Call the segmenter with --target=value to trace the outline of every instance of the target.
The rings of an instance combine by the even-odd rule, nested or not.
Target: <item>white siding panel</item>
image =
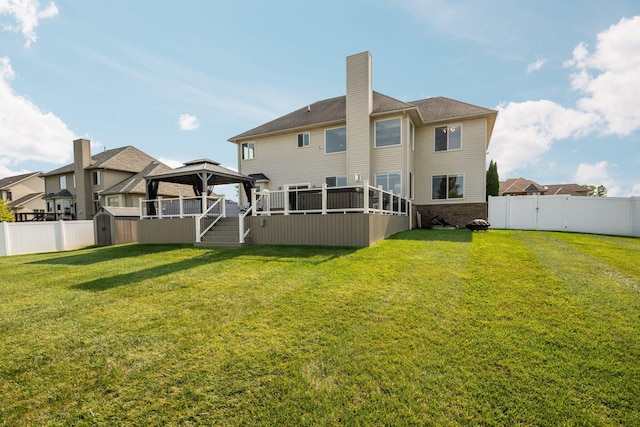
[[[324,143],[324,128],[310,130],[310,147],[298,148],[297,143],[297,136],[299,132],[294,132],[255,140],[255,158],[250,160],[240,160],[240,172],[247,175],[255,173],[264,173],[270,180],[266,188],[272,190],[280,189],[284,184],[301,183],[307,183],[318,186],[325,182],[325,176],[346,176],[346,152],[325,154]]]
[[[486,181],[486,119],[475,119],[456,123],[462,123],[462,150],[435,152],[434,143],[435,125],[416,128],[416,194],[414,202],[418,204],[471,202],[485,202]],[[431,196],[431,180],[433,175],[450,175],[452,174],[464,174],[464,199],[459,199],[448,201],[432,201]]]

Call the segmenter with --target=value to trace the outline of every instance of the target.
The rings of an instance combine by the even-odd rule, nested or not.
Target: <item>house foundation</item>
[[[416,219],[418,212],[421,216],[421,228],[431,228],[431,220],[437,216],[444,218],[449,222],[462,228],[470,221],[477,218],[488,219],[488,203],[484,202],[478,203],[443,204],[431,205],[413,205],[414,222],[413,223],[415,228],[419,227],[418,223]]]

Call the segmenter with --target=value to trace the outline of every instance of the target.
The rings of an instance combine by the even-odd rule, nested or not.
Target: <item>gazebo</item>
[[[167,171],[149,175],[145,177],[146,185],[147,200],[151,201],[157,199],[158,188],[160,182],[168,182],[192,186],[196,197],[206,197],[211,194],[211,190],[215,185],[238,184],[240,183],[249,197],[254,186],[256,179],[221,166],[218,162],[208,159],[200,159],[187,162],[181,167]],[[149,215],[155,215],[155,205],[149,202],[147,211]],[[203,202],[203,206],[207,206]]]

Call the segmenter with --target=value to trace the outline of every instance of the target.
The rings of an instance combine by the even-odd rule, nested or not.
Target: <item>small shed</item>
[[[138,242],[138,223],[140,216],[140,209],[137,207],[120,207],[104,206],[94,217],[94,225],[95,241],[97,246],[104,246]]]

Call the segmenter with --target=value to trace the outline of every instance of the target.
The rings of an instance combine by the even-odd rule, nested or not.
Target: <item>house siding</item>
[[[463,121],[454,121],[431,126],[417,127],[416,132],[416,162],[421,165],[415,172],[416,191],[414,203],[419,205],[424,204],[450,204],[473,203],[486,203],[485,196],[486,187],[485,183],[486,177],[486,119],[479,119]],[[452,200],[432,200],[432,175],[450,175],[453,174],[464,174],[464,198]],[[462,123],[462,150],[435,152],[434,145],[434,133],[437,126],[457,123]]]
[[[241,160],[241,144],[238,144],[239,172],[246,175],[258,173],[263,173],[269,178],[269,182],[260,182],[264,189],[279,190],[285,185],[297,183],[308,183],[312,186],[319,186],[325,182],[325,178],[329,176],[346,176],[346,152],[325,154],[324,139],[326,129],[344,126],[344,125],[331,126],[308,130],[310,134],[310,147],[298,148],[297,139],[298,131],[254,140],[255,144],[255,159]],[[241,192],[241,203],[246,203],[246,197]]]

